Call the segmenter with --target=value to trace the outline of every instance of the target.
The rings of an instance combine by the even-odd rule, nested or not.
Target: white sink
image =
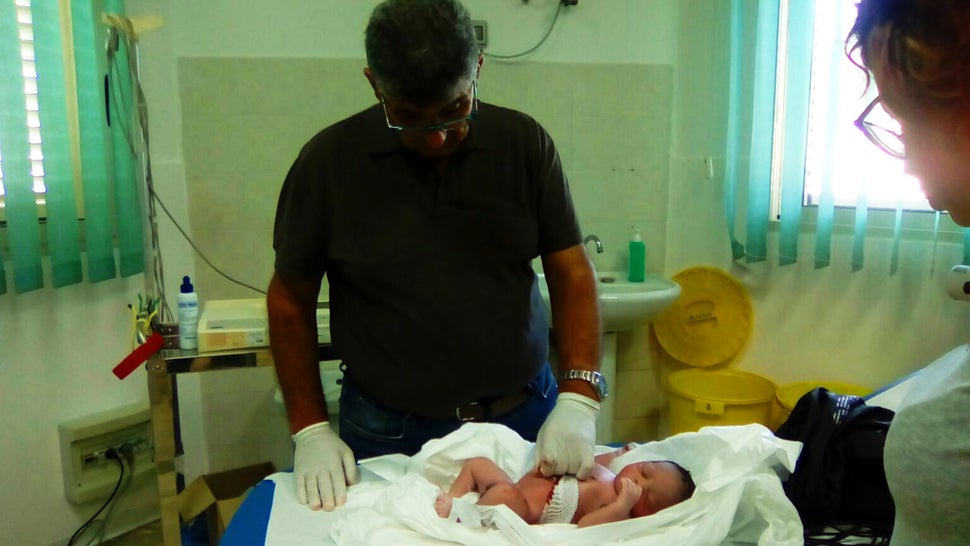
[[[632,329],[647,323],[677,300],[681,292],[681,288],[675,281],[647,273],[644,282],[629,282],[625,273],[615,272],[597,272],[597,285],[604,332],[617,332]],[[548,315],[551,324],[552,318],[548,289],[544,274],[538,274],[540,292]]]

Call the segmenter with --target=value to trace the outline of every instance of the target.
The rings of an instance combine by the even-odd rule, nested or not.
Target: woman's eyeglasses
[[[887,128],[886,125],[899,126],[881,106],[881,99],[877,96],[854,122],[855,126],[866,136],[868,140],[890,156],[901,159],[906,157],[905,147],[902,138],[902,134],[900,129]],[[872,120],[866,119],[870,117],[876,118]]]

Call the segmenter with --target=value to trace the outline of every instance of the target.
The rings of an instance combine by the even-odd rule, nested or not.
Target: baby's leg
[[[467,460],[464,464],[459,474],[447,493],[442,493],[436,498],[435,507],[439,516],[446,517],[450,514],[454,499],[473,491],[482,495],[479,504],[484,500],[487,492],[497,485],[510,485],[514,487],[514,483],[508,475],[492,461],[483,457],[477,457]],[[497,502],[484,504],[503,504],[502,500]]]
[[[513,480],[499,467],[492,461],[483,457],[476,457],[465,461],[461,471],[449,490],[448,495],[454,498],[460,497],[469,492],[474,491],[484,495],[486,490],[497,484],[503,483],[514,484]]]
[[[442,491],[437,497],[435,503],[435,509],[437,514],[442,518],[446,518],[450,515],[453,504],[453,497],[452,497]]]
[[[525,496],[517,484],[511,483],[496,483],[485,491],[481,496],[477,504],[485,506],[493,506],[502,504],[508,507],[526,522],[531,524],[536,522],[530,513],[529,505]]]

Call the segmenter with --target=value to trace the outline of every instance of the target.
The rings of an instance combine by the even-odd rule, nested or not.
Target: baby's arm
[[[597,464],[607,467],[616,458],[626,453],[631,450],[634,444],[626,444],[626,445],[615,450],[597,455],[595,456],[594,461]]]
[[[577,526],[581,528],[604,523],[609,523],[629,519],[631,510],[633,506],[641,496],[642,492],[642,488],[631,480],[627,478],[621,478],[621,489],[616,499],[612,502],[598,509],[587,514],[577,522]]]

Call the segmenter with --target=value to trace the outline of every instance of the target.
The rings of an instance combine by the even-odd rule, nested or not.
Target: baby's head
[[[642,488],[642,493],[640,498],[631,509],[631,517],[638,517],[651,515],[661,510],[679,503],[691,497],[695,489],[695,485],[689,472],[678,464],[671,461],[645,461],[628,464],[617,474],[613,484],[619,494],[621,478],[627,478],[631,480]]]

